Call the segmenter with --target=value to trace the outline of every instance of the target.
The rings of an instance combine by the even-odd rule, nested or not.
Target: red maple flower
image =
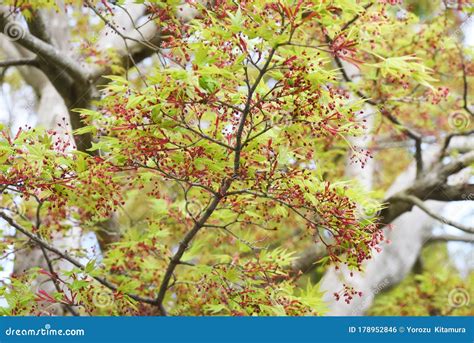
[[[333,39],[330,45],[330,49],[334,56],[336,56],[341,59],[353,64],[359,68],[359,64],[364,62],[355,58],[356,52],[355,47],[358,43],[354,40],[348,39],[345,33],[340,33]]]

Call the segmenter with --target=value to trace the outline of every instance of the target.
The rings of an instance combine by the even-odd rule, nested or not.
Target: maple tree
[[[135,21],[130,35],[122,31],[115,21],[119,10],[127,11],[125,2],[82,1],[86,16],[75,14],[82,7],[73,3],[64,5],[36,2],[13,3],[0,16],[0,27],[7,38],[33,53],[34,57],[0,62],[0,67],[29,66],[44,73],[64,101],[69,113],[54,128],[22,127],[14,132],[4,126],[0,143],[0,184],[3,191],[1,216],[17,233],[3,238],[3,249],[33,244],[40,249],[47,264],[13,275],[2,290],[8,304],[3,313],[15,315],[50,313],[53,304],[62,306],[73,315],[324,315],[327,310],[320,287],[305,276],[315,263],[364,274],[364,265],[388,243],[386,226],[414,206],[472,235],[471,227],[439,217],[422,203],[428,199],[447,201],[465,200],[474,194],[474,186],[466,182],[454,185],[447,182],[448,177],[466,169],[474,160],[473,152],[451,147],[456,139],[472,135],[468,80],[472,75],[472,49],[465,49],[450,32],[458,26],[456,13],[472,11],[460,1],[458,9],[445,8],[446,15],[423,21],[397,1],[292,1],[215,1],[150,1],[143,5],[147,24],[153,24],[154,37],[144,37]],[[399,163],[406,167],[412,158],[416,166],[416,177],[408,187],[384,199],[384,192],[398,172],[387,167],[376,193],[344,175],[346,159],[363,171],[368,164],[397,156],[377,153],[383,138],[408,144]],[[40,13],[48,6],[75,17],[75,57],[62,53],[47,32]],[[70,251],[55,245],[55,238],[69,236],[74,228],[98,235],[101,253],[91,259],[84,247]],[[91,34],[104,29],[124,43],[124,49],[99,49]],[[348,285],[332,290],[334,299],[349,303],[363,291]],[[440,146],[435,161],[426,162],[423,155],[424,136],[429,136]],[[299,253],[315,243],[323,250],[307,261]],[[34,285],[41,277],[54,283],[49,291]],[[357,146],[353,141],[369,133],[372,138],[367,146]],[[25,17],[29,30],[18,24],[18,17]],[[142,60],[153,57],[148,65]]]

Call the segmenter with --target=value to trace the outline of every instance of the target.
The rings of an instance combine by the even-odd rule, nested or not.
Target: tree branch
[[[51,45],[34,36],[26,30],[22,31],[20,35],[15,36],[15,34],[4,28],[8,25],[14,25],[14,22],[7,18],[4,13],[0,13],[0,30],[9,37],[25,48],[41,57],[51,66],[58,66],[68,73],[75,81],[84,84],[88,84],[88,73],[82,68],[80,68],[78,63],[65,54],[58,51]]]
[[[454,235],[445,234],[441,235],[436,235],[430,238],[425,244],[429,244],[437,242],[462,242],[474,244],[474,236],[470,235]]]
[[[460,223],[455,222],[440,215],[436,213],[427,207],[422,200],[412,195],[400,194],[392,198],[392,200],[397,201],[401,201],[408,202],[416,206],[422,210],[427,214],[433,218],[443,223],[454,227],[465,232],[470,233],[474,233],[474,228],[466,226]]]
[[[422,136],[418,133],[403,124],[385,108],[383,103],[380,103],[370,99],[369,97],[359,90],[356,90],[356,94],[367,103],[378,108],[379,108],[381,114],[391,122],[401,129],[408,137],[414,140],[415,144],[415,149],[416,171],[417,178],[421,176],[423,169],[422,146],[421,148],[422,140]],[[336,64],[340,70],[343,77],[346,82],[353,83],[353,81],[346,71],[340,58],[335,54],[333,54]],[[325,33],[326,40],[329,45],[333,43],[332,39]]]
[[[442,181],[446,180],[448,176],[454,174],[467,167],[474,162],[474,152],[473,150],[456,158],[452,161],[447,164],[443,165],[439,165],[438,170],[438,174]]]
[[[43,248],[55,254],[61,258],[69,262],[73,265],[80,269],[81,271],[86,272],[86,267],[74,258],[67,254],[62,252],[53,246],[46,242],[36,235],[30,232],[26,229],[17,223],[10,217],[0,210],[0,217],[2,218],[11,226],[29,238],[38,245]],[[90,277],[96,280],[101,284],[114,292],[115,292],[119,289],[107,280],[103,278],[91,275]],[[141,302],[150,304],[154,304],[155,301],[152,299],[146,298],[133,294],[124,293],[128,296],[134,300]]]
[[[180,264],[180,260],[194,237],[198,233],[215,210],[222,198],[226,196],[226,192],[231,186],[233,179],[223,178],[218,194],[215,194],[212,201],[200,218],[195,223],[192,229],[188,232],[180,243],[177,251],[172,258],[168,266],[160,286],[158,295],[155,301],[155,303],[159,308],[162,315],[166,315],[166,311],[163,305],[163,302],[176,266]],[[236,144],[234,148],[235,153],[233,178],[238,177],[240,165],[240,156],[242,149],[242,137],[245,124],[246,118],[250,111],[251,102],[253,94],[261,81],[278,47],[274,47],[270,52],[267,60],[258,75],[253,85],[249,89],[245,106],[241,116],[239,126],[236,135]]]
[[[360,18],[360,14],[358,14],[355,16],[345,24],[343,26],[340,31],[344,31],[356,21]],[[364,6],[364,12],[368,10],[373,4],[374,3],[370,3]]]
[[[399,196],[403,197],[407,195],[413,196],[423,204],[421,197],[425,200],[452,201],[474,200],[474,184],[447,185],[446,182],[447,177],[465,168],[474,161],[474,152],[470,152],[456,158],[447,164],[443,164],[439,161],[426,173],[408,188],[390,197],[383,202],[387,205],[379,215],[378,220],[382,228],[390,223],[403,214],[411,210],[416,204],[410,201],[405,200],[400,200]],[[311,266],[316,261],[324,255],[312,254],[305,251],[297,261],[295,265]],[[446,223],[443,217],[441,221]],[[466,228],[470,230],[474,229]]]
[[[127,40],[129,40],[141,45],[149,49],[156,51],[160,48],[159,47],[145,40],[136,39],[136,38],[128,36],[129,35],[124,34],[118,29],[106,18],[100,13],[90,1],[86,0],[84,0],[84,3],[103,21],[105,25],[111,29],[124,40],[125,44]],[[140,33],[140,32],[137,28],[136,30]],[[144,39],[143,35],[142,38]]]
[[[31,52],[37,55],[38,66],[61,96],[69,111],[71,125],[73,130],[81,128],[83,124],[79,114],[71,110],[75,108],[85,108],[89,106],[92,90],[93,90],[90,73],[86,69],[81,67],[79,62],[71,58],[66,54],[58,50],[53,46],[31,34],[9,18],[8,14],[0,12],[0,28],[12,41]],[[85,134],[77,136],[73,136],[78,150],[86,152],[91,145],[91,134]],[[40,34],[44,39],[48,39],[46,33]],[[15,30],[8,29],[15,26]]]
[[[40,39],[46,43],[53,45],[53,43],[51,39],[51,37],[45,24],[42,11],[35,11],[33,14],[31,19],[27,21],[30,32],[36,37]]]

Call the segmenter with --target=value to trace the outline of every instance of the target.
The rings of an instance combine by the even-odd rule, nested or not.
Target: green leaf
[[[144,101],[145,97],[144,95],[131,95],[128,100],[126,108],[128,109],[136,107],[136,106]]]

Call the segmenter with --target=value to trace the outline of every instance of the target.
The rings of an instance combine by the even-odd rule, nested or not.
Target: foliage
[[[54,130],[23,128],[13,134],[6,128],[0,141],[0,181],[4,209],[17,224],[48,245],[60,236],[70,236],[75,228],[95,232],[101,241],[101,257],[87,261],[85,248],[66,253],[87,263],[51,264],[61,270],[34,269],[12,277],[11,284],[4,285],[3,292],[9,304],[3,313],[21,315],[49,312],[48,304],[72,305],[91,315],[147,315],[152,314],[193,315],[323,315],[326,311],[318,285],[299,286],[300,273],[292,268],[296,253],[314,242],[325,245],[329,264],[362,272],[364,262],[372,258],[384,242],[383,232],[375,214],[383,207],[365,187],[343,178],[345,157],[363,168],[373,155],[370,149],[354,146],[351,139],[363,135],[368,126],[364,114],[365,99],[355,100],[351,93],[374,93],[380,98],[420,98],[423,105],[392,101],[377,114],[380,120],[389,109],[403,121],[410,121],[419,130],[447,129],[449,124],[438,104],[459,108],[459,95],[440,86],[442,75],[450,69],[450,63],[437,63],[438,53],[453,61],[459,54],[456,44],[444,36],[449,25],[440,18],[435,18],[421,34],[407,28],[423,24],[411,11],[401,21],[391,1],[345,1],[214,1],[214,5],[193,3],[197,16],[185,24],[179,18],[180,1],[154,1],[147,6],[163,35],[159,57],[146,73],[125,74],[115,51],[95,51],[93,37],[85,37],[79,28],[75,33],[80,53],[88,64],[111,64],[109,80],[93,107],[78,110],[85,125],[75,131],[76,138],[89,132],[93,137],[92,148],[85,152],[76,151],[70,138]],[[334,66],[334,58],[357,69],[363,77],[360,81],[342,86],[340,71]],[[54,281],[56,292],[28,292],[39,276]],[[405,129],[381,124],[377,132],[380,137],[400,137]],[[120,229],[111,243],[104,238],[114,217]],[[20,234],[13,242],[15,248],[21,247],[28,239]],[[34,14],[29,8],[17,8],[27,19]],[[394,170],[385,170],[380,179],[393,177]],[[89,25],[77,15],[78,27]],[[19,203],[25,211],[4,204]],[[357,294],[357,290],[347,289],[346,294]],[[432,45],[436,39],[444,49]],[[103,14],[113,18],[106,7]],[[355,17],[358,23],[346,25]]]
[[[424,249],[423,255],[423,271],[419,273],[413,273],[393,289],[379,296],[368,314],[374,315],[445,316],[452,315],[466,316],[474,314],[474,306],[470,297],[473,293],[473,272],[463,279],[449,260],[446,245],[441,243]]]

